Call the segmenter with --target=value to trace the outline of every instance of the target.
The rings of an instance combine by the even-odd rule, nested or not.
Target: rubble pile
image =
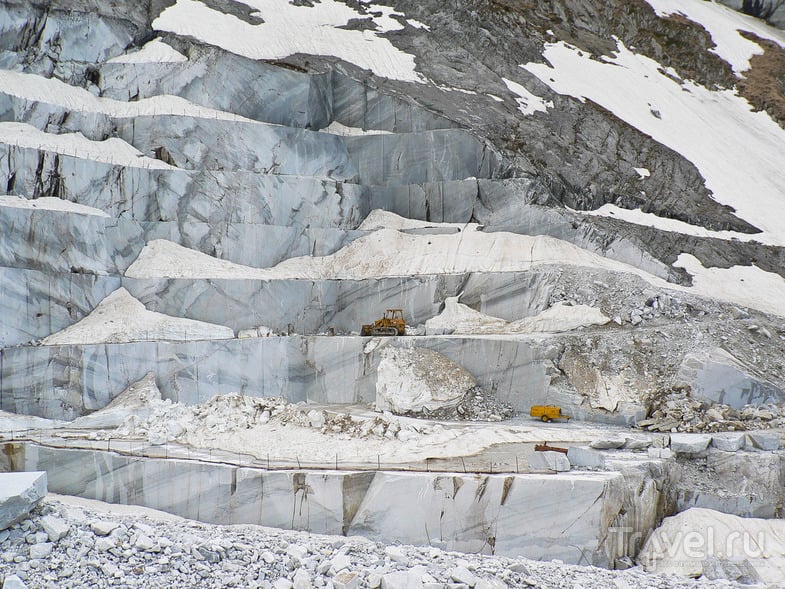
[[[205,403],[190,407],[167,400],[153,400],[147,419],[140,419],[135,415],[128,416],[120,428],[90,433],[92,437],[98,439],[125,437],[141,437],[153,444],[160,445],[177,440],[188,442],[194,433],[205,439],[216,438],[222,434],[238,432],[271,423],[317,429],[324,434],[340,435],[352,438],[381,438],[405,440],[420,434],[428,434],[442,427],[438,424],[418,424],[399,419],[388,411],[371,416],[353,415],[343,412],[327,410],[303,403],[291,403],[282,397],[260,398],[231,393],[216,396]],[[468,392],[447,419],[463,419],[497,421],[511,415],[511,408],[486,397],[478,387],[478,393]]]
[[[478,385],[465,392],[456,406],[438,408],[432,411],[425,410],[421,413],[410,415],[442,420],[487,421],[500,421],[512,417],[513,409],[509,404],[501,402],[491,394],[486,392]]]
[[[785,423],[785,407],[773,404],[762,406],[747,405],[740,409],[735,409],[725,404],[717,404],[692,398],[688,387],[674,387],[668,390],[657,392],[650,397],[651,407],[648,418],[638,422],[638,427],[655,432],[719,432],[756,430],[782,427]]]
[[[188,521],[149,510],[130,512],[100,503],[48,497],[43,505],[33,510],[28,518],[0,532],[0,585],[22,589],[64,589],[113,587],[159,589],[175,587],[203,589],[233,587],[265,589],[449,587],[457,589],[501,589],[525,587],[582,587],[586,589],[669,587],[675,589],[693,589],[717,586],[710,581],[678,578],[649,574],[639,567],[616,571],[515,558],[448,552],[435,547],[388,546],[360,537],[336,537],[250,526],[221,526]],[[737,583],[726,583],[727,588],[740,587]]]

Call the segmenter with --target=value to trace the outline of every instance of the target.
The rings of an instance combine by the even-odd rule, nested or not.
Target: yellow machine
[[[361,335],[366,336],[387,336],[404,335],[406,324],[403,314],[402,309],[387,309],[383,317],[372,324],[363,325],[361,331]]]
[[[530,412],[530,416],[539,418],[544,422],[548,422],[554,419],[565,419],[569,420],[570,416],[561,413],[561,408],[557,406],[542,406],[536,405],[531,407]]]

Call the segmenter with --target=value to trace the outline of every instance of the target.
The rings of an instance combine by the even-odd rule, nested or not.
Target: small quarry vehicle
[[[555,419],[564,419],[568,420],[572,417],[561,413],[561,408],[557,406],[548,406],[536,405],[531,407],[530,412],[530,416],[539,418],[544,422],[548,422]]]
[[[361,332],[361,336],[387,336],[404,335],[406,324],[403,314],[402,309],[387,309],[383,317],[377,320],[372,324],[368,324],[362,325]]]

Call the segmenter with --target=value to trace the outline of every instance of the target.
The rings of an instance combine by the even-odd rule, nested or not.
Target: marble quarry
[[[759,211],[727,196],[720,181],[646,125],[672,122],[649,104],[639,128],[594,96],[559,91],[555,52],[580,46],[596,67],[625,55],[641,31],[690,41],[682,82],[694,75],[709,88],[733,88],[732,72],[691,53],[711,41],[677,19],[661,18],[648,3],[626,3],[624,38],[597,27],[608,15],[593,12],[559,48],[544,9],[498,3],[458,4],[397,0],[377,14],[367,2],[336,4],[363,17],[324,30],[388,49],[377,62],[349,54],[263,53],[270,48],[214,42],[202,30],[181,30],[168,17],[185,6],[231,15],[237,25],[260,31],[265,19],[242,2],[59,0],[47,3],[13,0],[0,4],[0,409],[11,433],[0,427],[0,471],[45,471],[51,492],[148,507],[211,523],[247,523],[487,554],[547,559],[613,568],[629,562],[664,516],[696,507],[748,517],[782,517],[784,473],[780,433],[785,423],[783,238]],[[558,405],[572,420],[562,430],[578,442],[557,452],[534,452],[531,442],[505,442],[532,458],[522,473],[420,472],[286,468],[113,452],[96,445],[42,444],[13,428],[35,431],[45,419],[69,421],[95,413],[143,378],[156,385],[164,400],[194,406],[230,392],[350,411],[437,409],[434,397],[454,404],[473,384],[526,419],[532,405]],[[355,251],[380,234],[419,242],[423,272],[373,272],[409,255],[395,248]],[[164,240],[184,256],[169,274],[129,270],[152,243]],[[503,267],[508,251],[470,249],[476,238],[532,238],[527,265]],[[408,327],[404,337],[362,337],[359,330],[388,309],[402,309]],[[459,302],[470,315],[496,319],[486,331],[425,326]],[[433,393],[427,403],[396,404],[416,387],[397,378],[404,358],[428,358],[416,375]],[[307,273],[307,262],[351,251],[363,275]],[[206,274],[185,263],[185,257],[248,267],[229,278]],[[657,401],[676,389],[701,408],[700,424],[680,405],[658,411]],[[127,300],[125,317],[98,314],[120,292]],[[613,432],[584,449],[584,423]],[[745,173],[761,182],[749,191],[770,196],[765,166]],[[553,58],[552,77],[542,75],[546,53]],[[440,26],[416,25],[431,12]],[[163,322],[145,331],[141,318]],[[621,528],[636,540],[617,542]],[[287,10],[315,8],[294,1]]]

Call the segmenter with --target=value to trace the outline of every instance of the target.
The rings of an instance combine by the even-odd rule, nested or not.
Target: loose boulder
[[[781,441],[780,434],[776,431],[750,431],[747,434],[753,446],[758,449],[767,451],[771,451],[779,449],[781,445]]]
[[[529,461],[529,467],[533,470],[547,470],[559,472],[568,472],[571,468],[571,464],[566,454],[560,452],[547,451],[543,452],[534,452]]]
[[[466,370],[439,352],[422,348],[405,348],[387,347],[382,350],[377,372],[376,395],[376,409],[380,411],[390,411],[396,414],[405,414],[429,412],[446,407],[453,407],[458,404],[468,390],[476,386],[475,378]]]
[[[708,447],[712,439],[712,436],[703,434],[677,434],[675,433],[670,436],[671,447],[672,451],[679,453],[694,454],[705,451]]]

